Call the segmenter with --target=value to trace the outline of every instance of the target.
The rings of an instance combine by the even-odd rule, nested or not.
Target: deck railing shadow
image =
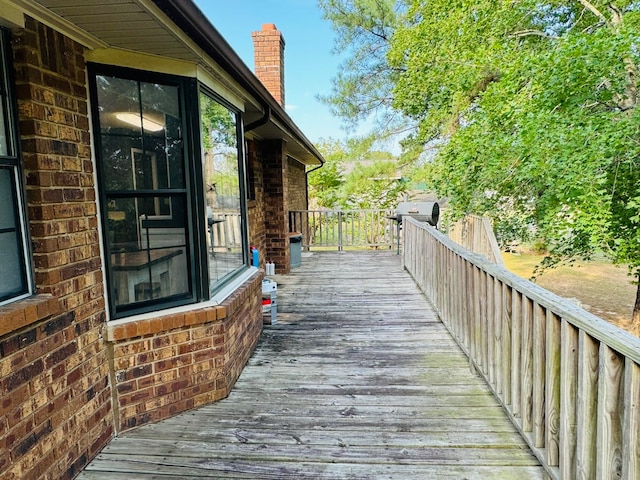
[[[553,479],[640,479],[640,339],[618,328],[563,299],[461,247],[430,226],[409,219],[403,223],[403,264],[426,295],[455,339],[468,356],[471,364],[486,381],[504,407],[513,422]]]

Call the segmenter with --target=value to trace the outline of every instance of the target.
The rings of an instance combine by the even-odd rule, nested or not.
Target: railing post
[[[343,246],[342,229],[343,213],[342,211],[338,211],[338,251],[342,251],[343,250]]]
[[[623,455],[622,478],[640,478],[640,435],[638,425],[640,425],[640,412],[638,406],[640,403],[640,367],[634,362],[627,357],[624,369],[624,390],[623,449]]]
[[[561,345],[560,400],[560,429],[559,433],[560,443],[559,473],[561,478],[571,478],[577,476],[576,466],[577,438],[577,428],[578,422],[577,415],[578,403],[577,399],[579,364],[579,329],[566,321],[561,321]]]

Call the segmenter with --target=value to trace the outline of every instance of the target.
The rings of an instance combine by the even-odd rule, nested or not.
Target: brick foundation
[[[226,397],[235,383],[259,338],[262,328],[261,284],[262,273],[257,273],[221,305],[114,326],[109,325],[107,336],[113,347],[114,383],[116,390],[118,427],[120,431],[163,419],[176,414]]]
[[[0,348],[0,477],[4,479],[72,479],[113,435],[111,401],[106,353],[97,328],[91,326],[87,320],[81,321],[74,312],[60,313],[59,302],[51,297],[40,296],[28,300],[28,308],[22,301],[0,309],[0,323],[10,311],[29,310],[34,304],[42,315],[37,322],[13,334],[0,337]]]

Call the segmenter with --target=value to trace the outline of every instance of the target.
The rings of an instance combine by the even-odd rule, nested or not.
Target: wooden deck
[[[262,340],[228,399],[153,425],[145,426],[114,439],[80,476],[80,480],[186,479],[216,478],[235,479],[543,479],[544,472],[481,379],[470,371],[468,362],[402,266],[395,252],[305,254],[302,266],[289,276],[278,276],[278,325],[266,326]]]

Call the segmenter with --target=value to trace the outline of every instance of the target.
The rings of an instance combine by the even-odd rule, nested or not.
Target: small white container
[[[262,284],[262,296],[263,322],[264,324],[273,325],[277,323],[277,284],[275,281],[264,278]]]

